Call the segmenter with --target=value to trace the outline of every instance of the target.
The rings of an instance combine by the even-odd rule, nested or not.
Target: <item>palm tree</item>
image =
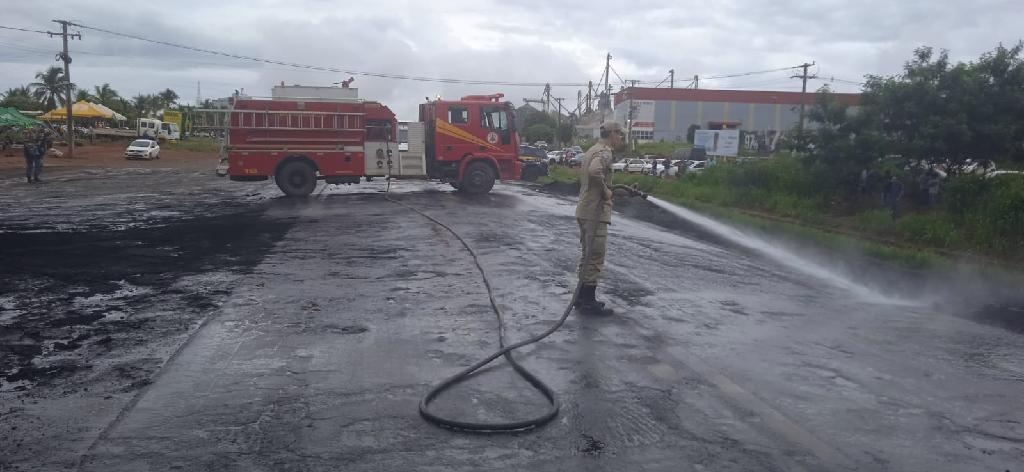
[[[91,101],[93,98],[88,91],[83,89],[80,89],[76,91],[74,102],[84,101]]]
[[[22,97],[27,98],[31,98],[32,92],[31,88],[28,86],[21,86],[17,87],[10,88],[2,94],[4,99]]]
[[[33,97],[49,109],[55,109],[58,105],[63,106],[67,103],[65,93],[67,84],[64,75],[63,69],[59,67],[53,66],[43,72],[38,72],[35,78],[39,81],[30,84],[33,90]]]
[[[155,111],[159,106],[155,97],[151,95],[140,94],[132,97],[132,106],[138,117],[143,117],[148,115],[150,111]]]
[[[163,91],[159,92],[155,97],[159,100],[160,108],[166,108],[176,103],[179,98],[178,94],[170,89],[168,88]]]
[[[2,95],[2,100],[0,100],[0,106],[12,107],[21,110],[31,110],[38,111],[43,107],[41,103],[33,97],[31,88],[27,86],[21,86],[8,89]]]
[[[96,100],[99,103],[112,108],[117,104],[120,97],[117,91],[111,88],[109,83],[105,83],[101,86],[94,86],[94,91],[93,96]]]

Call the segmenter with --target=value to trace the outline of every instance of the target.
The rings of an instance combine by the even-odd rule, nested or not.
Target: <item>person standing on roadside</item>
[[[892,221],[895,222],[900,216],[900,201],[904,192],[904,186],[897,176],[893,175],[887,184],[884,199],[889,208]]]
[[[600,128],[600,140],[584,154],[580,176],[580,194],[576,212],[577,221],[580,229],[581,257],[578,273],[580,278],[581,288],[574,305],[581,314],[601,316],[615,314],[612,310],[596,299],[596,289],[604,263],[608,230],[611,221],[612,199],[612,175],[613,151],[622,151],[625,147],[625,133],[618,122],[606,122]]]
[[[26,140],[23,148],[23,152],[26,163],[26,175],[28,183],[41,182],[39,177],[42,169],[42,160],[45,153],[44,142],[43,138],[33,136]]]

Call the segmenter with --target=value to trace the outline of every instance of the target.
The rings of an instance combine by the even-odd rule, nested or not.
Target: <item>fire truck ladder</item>
[[[285,111],[265,110],[232,110],[232,129],[252,130],[245,142],[258,146],[262,143],[314,143],[323,146],[341,146],[345,144],[362,143],[365,131],[364,118],[365,114],[360,112]],[[273,131],[290,131],[321,132],[316,136],[288,136],[274,135]],[[253,146],[235,145],[236,149]]]

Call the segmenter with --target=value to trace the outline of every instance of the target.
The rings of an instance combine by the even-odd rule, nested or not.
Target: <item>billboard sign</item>
[[[162,121],[166,122],[175,123],[180,129],[182,124],[182,115],[180,111],[168,110],[164,110]]]
[[[694,146],[703,146],[708,155],[737,157],[739,149],[739,130],[696,130],[694,137]]]

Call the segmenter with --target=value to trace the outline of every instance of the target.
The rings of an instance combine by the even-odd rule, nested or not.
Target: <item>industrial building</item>
[[[726,90],[678,88],[633,88],[624,89],[614,95],[614,119],[629,128],[635,142],[663,141],[668,142],[686,142],[688,129],[694,125],[702,129],[739,129],[744,137],[741,146],[751,150],[756,150],[774,142],[780,134],[796,128],[799,121],[801,100],[809,110],[816,102],[818,94],[780,91]],[[840,103],[856,108],[859,104],[860,95],[848,93],[832,93]]]

